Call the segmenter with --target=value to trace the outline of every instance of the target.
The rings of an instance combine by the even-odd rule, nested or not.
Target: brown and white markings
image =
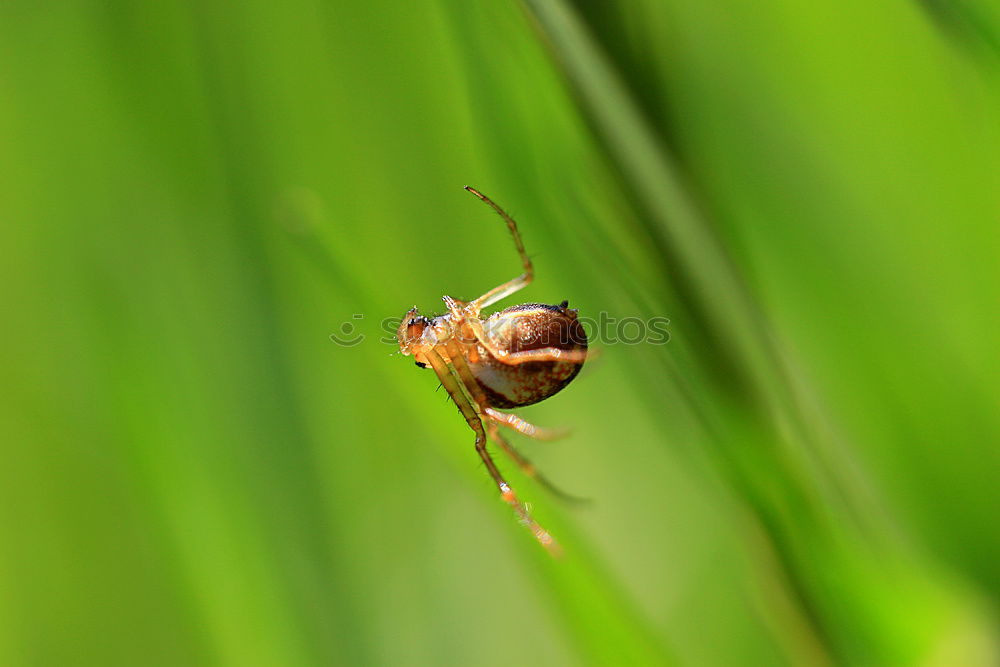
[[[575,312],[565,301],[558,305],[526,304],[510,307],[481,320],[480,314],[483,309],[517,292],[533,280],[533,266],[526,253],[514,220],[492,200],[471,187],[464,188],[494,209],[506,222],[522,261],[524,272],[519,276],[492,289],[473,301],[463,302],[447,296],[443,297],[449,313],[433,318],[423,317],[414,307],[404,315],[397,332],[401,353],[413,356],[418,367],[433,369],[475,434],[475,447],[498,488],[502,499],[512,507],[518,518],[551,553],[558,553],[558,545],[551,535],[537,523],[498,470],[486,448],[487,434],[526,474],[561,495],[500,433],[500,426],[515,430],[529,437],[544,440],[553,439],[563,434],[562,430],[537,427],[512,414],[499,411],[537,403],[557,393],[576,376],[587,357],[587,338]]]

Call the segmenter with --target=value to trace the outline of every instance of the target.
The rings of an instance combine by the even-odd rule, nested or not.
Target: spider
[[[482,310],[524,288],[533,281],[533,265],[525,250],[515,221],[499,206],[476,189],[466,186],[467,190],[491,207],[507,224],[523,266],[521,275],[492,289],[473,301],[461,301],[448,296],[442,297],[448,309],[447,314],[431,318],[421,316],[415,306],[404,315],[396,333],[402,355],[412,355],[420,368],[432,368],[474,433],[476,450],[500,492],[501,499],[513,509],[518,519],[544,547],[554,554],[559,554],[559,546],[552,536],[536,522],[499,471],[486,447],[488,435],[526,474],[559,495],[566,497],[546,480],[501,434],[499,427],[507,427],[533,439],[550,440],[565,434],[565,430],[539,427],[503,410],[534,404],[556,394],[575,378],[587,357],[587,339],[576,310],[568,308],[568,300],[556,305],[529,303],[510,307],[483,319],[479,316]]]

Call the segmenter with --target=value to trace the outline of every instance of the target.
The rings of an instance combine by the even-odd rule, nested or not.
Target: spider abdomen
[[[552,396],[566,386],[578,373],[582,365],[579,361],[534,361],[517,364],[505,363],[496,359],[480,344],[476,344],[477,351],[469,365],[473,374],[494,407],[511,408],[533,404]],[[571,351],[588,349],[585,331],[577,318],[576,310],[568,309],[565,303],[558,306],[539,304],[525,304],[508,308],[493,315],[484,322],[485,330],[498,347],[512,354],[519,352],[549,348]]]

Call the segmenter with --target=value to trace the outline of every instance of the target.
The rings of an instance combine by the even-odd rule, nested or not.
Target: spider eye
[[[409,319],[406,323],[405,331],[407,336],[410,338],[417,338],[421,336],[424,330],[429,325],[429,321],[425,318],[420,316]]]

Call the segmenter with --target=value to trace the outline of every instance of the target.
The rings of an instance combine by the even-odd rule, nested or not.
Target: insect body
[[[587,338],[575,312],[565,301],[558,305],[526,304],[510,307],[485,319],[480,318],[481,310],[525,287],[533,278],[533,266],[526,253],[514,220],[489,198],[470,187],[465,188],[494,209],[506,222],[521,258],[524,271],[521,275],[496,287],[474,301],[464,302],[445,296],[448,314],[432,318],[423,317],[414,307],[404,315],[397,332],[401,353],[413,356],[418,367],[433,369],[476,435],[476,449],[498,487],[503,500],[513,508],[519,519],[547,549],[554,552],[559,548],[550,534],[532,519],[527,509],[501,475],[486,448],[487,435],[516,462],[524,472],[554,490],[526,459],[500,434],[499,427],[503,426],[538,439],[552,439],[562,434],[560,430],[537,427],[514,415],[499,410],[534,404],[557,393],[575,377],[587,357]]]

